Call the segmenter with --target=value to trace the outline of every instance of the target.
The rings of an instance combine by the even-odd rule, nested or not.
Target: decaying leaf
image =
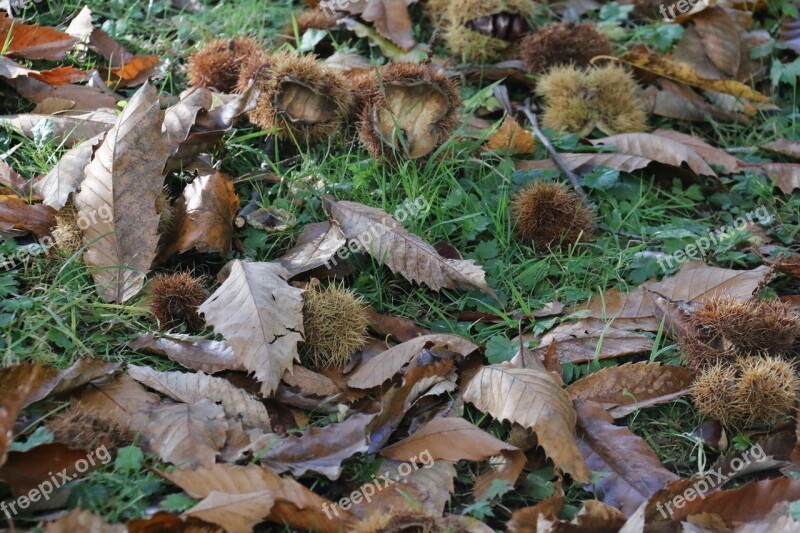
[[[532,134],[528,131],[522,128],[516,120],[509,116],[506,116],[501,126],[488,138],[484,148],[490,151],[497,151],[509,153],[511,155],[524,155],[533,153],[535,144]]]
[[[37,379],[42,367],[37,365],[18,365],[11,367],[0,370],[0,421],[0,467],[6,462],[7,449],[13,438],[13,429],[19,413],[23,407],[25,399],[29,396],[32,385]]]
[[[501,421],[508,420],[535,432],[539,444],[555,465],[582,483],[588,483],[591,477],[590,472],[573,439],[577,417],[568,395],[547,372],[501,365],[484,366],[469,382],[463,392],[464,401],[472,404]]]
[[[105,300],[121,303],[133,297],[144,286],[144,279],[155,257],[158,235],[159,216],[156,210],[156,200],[162,190],[163,170],[167,157],[167,144],[160,138],[164,114],[160,109],[156,89],[150,85],[144,85],[130,100],[114,127],[110,130],[85,171],[86,177],[75,199],[79,217],[93,222],[82,230],[87,247],[83,258],[91,269],[100,295]]]
[[[268,412],[264,405],[246,391],[235,386],[225,379],[209,376],[201,372],[194,373],[174,372],[158,372],[148,367],[132,365],[128,369],[129,375],[139,382],[148,387],[168,396],[176,401],[193,404],[204,399],[208,399],[222,406],[226,416],[232,419],[239,419],[245,426],[262,429],[267,432],[271,431],[271,424]]]
[[[333,503],[317,495],[299,483],[290,478],[281,478],[268,469],[256,465],[236,466],[217,464],[212,467],[189,470],[184,469],[160,473],[164,478],[177,485],[192,497],[200,499],[207,498],[214,491],[230,494],[247,494],[269,492],[276,504],[269,510],[268,516],[250,517],[256,521],[265,518],[271,521],[300,529],[310,529],[323,533],[339,533],[347,522],[355,521],[353,515],[346,510],[338,509],[338,514],[329,513],[330,517],[326,516],[323,508],[330,508]]]
[[[7,124],[19,133],[31,139],[35,138],[36,132],[46,122],[48,128],[52,128],[53,139],[67,147],[71,147],[88,139],[94,138],[112,128],[117,118],[114,113],[104,110],[100,110],[84,114],[70,115],[65,114],[59,115],[22,114],[0,117],[0,123]]]
[[[227,425],[222,407],[207,399],[201,399],[191,404],[176,404],[164,406],[149,413],[149,422],[145,433],[151,449],[158,453],[162,460],[178,465],[198,466],[212,466],[226,439]]]
[[[95,380],[114,373],[120,368],[121,364],[92,358],[82,358],[68,368],[61,370],[54,367],[41,367],[37,373],[36,379],[32,382],[30,391],[26,397],[23,406],[27,406],[50,396],[61,394],[77,389]]]
[[[632,515],[640,505],[671,481],[678,480],[677,476],[663,467],[657,455],[644,440],[632,433],[627,427],[615,426],[612,417],[597,403],[581,400],[576,402],[576,408],[578,415],[578,434],[577,441],[589,467],[593,472],[601,472],[606,475],[600,477],[596,476],[593,481],[594,493],[605,503],[618,508],[627,516]]]
[[[113,525],[107,522],[101,517],[86,509],[75,508],[65,515],[51,521],[43,522],[43,529],[44,533],[70,533],[79,531],[95,533],[124,533],[128,531],[127,527],[123,524]]]
[[[173,228],[166,239],[170,244],[160,254],[160,258],[166,258],[175,253],[183,253],[191,249],[195,249],[202,253],[219,253],[224,254],[230,251],[232,237],[233,221],[239,208],[239,197],[234,191],[233,180],[227,175],[212,168],[203,168],[191,183],[187,185],[173,207]]]
[[[372,358],[358,369],[348,380],[348,386],[361,389],[371,388],[379,385],[392,377],[405,366],[419,358],[423,349],[442,358],[445,354],[454,353],[465,356],[478,349],[477,345],[457,335],[441,334],[432,334],[415,338],[395,346]]]
[[[244,262],[235,259],[226,265],[225,270],[228,276],[222,284],[197,310],[205,316],[207,323],[213,326],[215,331],[223,335],[233,349],[238,361],[260,381],[262,394],[269,395],[276,389],[283,374],[299,357],[296,344],[303,339],[302,290],[291,287],[287,282],[288,272],[276,263]]]
[[[13,237],[33,233],[38,236],[46,235],[55,222],[55,210],[45,204],[30,204],[20,197],[13,195],[0,195],[0,237]]]
[[[34,185],[34,189],[43,199],[43,203],[55,209],[59,210],[65,206],[69,199],[69,195],[78,190],[85,177],[84,169],[91,162],[96,146],[104,139],[105,134],[101,134],[78,144],[65,153],[56,165],[49,170],[45,176]]]
[[[260,454],[262,464],[279,474],[289,470],[294,476],[301,476],[310,471],[323,475],[332,480],[338,479],[342,471],[342,461],[367,450],[368,446],[365,428],[375,415],[357,414],[344,421],[319,428],[311,427],[301,435],[284,437],[270,444],[264,452]]]
[[[536,531],[536,533],[591,533],[620,531],[621,527],[626,524],[625,516],[617,509],[600,501],[586,500],[577,514],[572,520],[560,520],[542,515],[539,515],[535,530],[519,529],[517,533],[524,533]]]
[[[646,133],[626,133],[603,138],[591,141],[592,143],[616,147],[621,153],[639,156],[673,166],[679,167],[684,163],[697,174],[702,175],[716,176],[714,170],[707,164],[705,160],[683,144],[658,135]]]
[[[367,2],[361,16],[362,20],[373,23],[375,29],[382,35],[398,45],[406,51],[410,50],[416,44],[412,34],[412,22],[409,16],[406,0],[372,0]]]
[[[4,161],[0,158],[0,185],[9,188],[14,193],[19,196],[29,196],[32,194],[31,187],[31,182],[26,180]]]
[[[338,225],[332,225],[326,221],[306,226],[297,241],[296,245],[276,261],[280,264],[293,276],[321,267],[330,261],[346,245],[347,240]]]
[[[30,25],[21,23],[17,20],[8,18],[5,13],[0,12],[0,42],[4,43],[3,52],[28,59],[41,59],[53,61],[61,60],[77,41],[67,34],[51,28],[34,24]]]
[[[408,231],[385,211],[354,202],[330,200],[328,204],[328,210],[333,220],[337,223],[348,240],[355,241],[371,256],[385,264],[394,272],[413,282],[422,283],[437,291],[443,288],[464,288],[492,292],[485,281],[485,272],[471,260],[460,260],[444,258],[437,252],[433,246]]]
[[[256,524],[262,521],[269,513],[275,502],[269,491],[263,491],[247,493],[233,493],[215,491],[210,492],[208,496],[185,513],[186,516],[195,517],[224,527],[226,531],[233,533],[250,533]]]
[[[213,373],[225,370],[244,370],[237,360],[230,346],[226,342],[191,337],[187,335],[179,334],[158,337],[153,333],[144,333],[128,344],[132,349],[144,351],[158,355],[165,356],[187,368],[207,373]]]
[[[609,323],[603,320],[589,318],[573,323],[567,322],[556,327],[541,338],[540,345],[531,352],[538,357],[544,355],[551,346],[556,343],[556,353],[560,362],[583,363],[597,358],[604,359],[624,356],[648,351],[652,348],[653,340],[645,334],[626,330],[623,325],[618,326],[613,322]]]
[[[144,432],[149,422],[149,412],[159,407],[161,402],[155,394],[146,391],[144,387],[127,375],[122,375],[106,383],[91,384],[73,401],[81,409],[87,411],[113,424],[130,429],[133,434]]]

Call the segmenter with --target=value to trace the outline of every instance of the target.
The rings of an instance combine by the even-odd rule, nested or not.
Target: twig
[[[585,205],[590,208],[594,208],[585,191],[579,182],[579,178],[565,163],[553,146],[549,139],[543,133],[539,127],[537,119],[530,106],[530,99],[527,98],[521,110],[529,121],[535,135],[547,150],[551,158],[559,169],[566,175],[574,189],[582,198]]]

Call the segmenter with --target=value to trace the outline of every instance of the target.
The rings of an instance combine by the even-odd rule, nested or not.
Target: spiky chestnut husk
[[[590,239],[594,225],[594,214],[583,205],[581,197],[567,189],[562,183],[536,181],[520,191],[513,200],[512,207],[516,230],[521,240],[531,241],[538,247],[558,246],[572,244]]]
[[[584,72],[572,65],[553,68],[544,76],[540,79],[536,87],[536,93],[545,99],[546,103],[542,117],[542,125],[556,131],[564,131],[577,134],[582,137],[589,133],[595,126],[597,119],[596,111],[589,106],[590,90],[586,85]]]
[[[111,450],[137,443],[137,435],[126,426],[99,412],[87,410],[81,406],[74,405],[57,413],[45,421],[45,425],[54,437],[54,441],[66,444],[74,449],[92,450],[104,445]]]
[[[357,127],[363,143],[375,158],[387,160],[420,159],[427,157],[450,137],[454,128],[458,110],[461,104],[456,83],[430,65],[405,63],[394,63],[381,68],[378,74],[373,73],[361,80],[359,89],[364,106],[359,118]]]
[[[237,85],[239,79],[242,66],[247,59],[255,55],[264,52],[262,48],[253,38],[238,38],[234,39],[221,39],[212,41],[206,44],[199,50],[190,56],[187,68],[190,85],[198,87],[214,88],[224,93],[233,92]]]
[[[351,531],[355,533],[442,533],[446,531],[459,531],[459,529],[449,529],[445,520],[439,517],[433,516],[421,510],[397,508],[393,508],[385,512],[375,512],[353,525]]]
[[[182,323],[194,330],[203,329],[205,322],[197,313],[198,308],[208,297],[208,292],[204,286],[202,280],[194,277],[188,272],[171,274],[159,274],[154,277],[150,285],[150,308],[164,329],[169,329]]]
[[[61,209],[55,217],[55,225],[51,232],[55,245],[56,251],[65,256],[70,256],[76,253],[83,245],[83,234],[77,223],[77,212],[73,204],[69,203]]]
[[[748,415],[747,406],[740,404],[741,399],[737,393],[739,379],[737,366],[726,363],[717,363],[702,370],[693,383],[692,397],[698,412],[704,417],[719,421],[723,425],[729,427],[738,425]]]
[[[594,24],[586,22],[581,24],[565,23],[551,24],[526,35],[520,46],[520,53],[524,68],[529,72],[538,74],[554,66],[573,64],[579,67],[587,67],[594,56],[613,54],[613,48],[609,38],[597,31]]]
[[[159,216],[159,221],[158,230],[159,234],[163,234],[169,230],[173,221],[173,207],[170,200],[169,195],[166,189],[162,189],[161,193],[156,197],[155,208]]]
[[[737,355],[746,355],[764,353],[771,355],[787,355],[793,352],[794,346],[800,337],[800,317],[788,303],[777,301],[755,300],[743,301],[725,297],[705,298],[690,316],[689,322],[709,344],[714,342],[718,345],[722,343],[736,351]]]
[[[463,61],[482,63],[514,58],[518,56],[518,38],[507,40],[484,34],[469,27],[470,24],[479,19],[501,14],[507,14],[521,17],[525,19],[534,10],[536,3],[530,0],[465,0],[450,2],[443,16],[444,38],[450,50],[461,57]]]
[[[685,366],[696,371],[704,369],[717,364],[725,364],[732,365],[741,354],[741,353],[721,338],[712,338],[697,334],[682,335],[677,340],[678,349],[682,360]]]
[[[598,115],[597,127],[606,134],[611,135],[628,132],[639,132],[645,130],[647,126],[647,115],[639,94],[639,87],[629,70],[622,66],[615,63],[609,63],[603,66],[588,69],[587,80],[593,96],[591,103],[597,109]]]
[[[643,131],[646,127],[646,114],[638,92],[638,86],[628,71],[616,65],[609,65],[584,71],[569,65],[561,67],[555,67],[539,80],[536,90],[537,94],[545,99],[546,103],[542,120],[543,125],[556,131],[574,133],[584,137],[596,127],[610,135],[627,132]]]
[[[741,423],[746,426],[765,425],[771,425],[783,418],[794,416],[794,411],[800,391],[800,381],[792,364],[778,357],[747,357],[739,360],[738,365],[740,374],[735,391],[735,404],[746,407],[746,416],[742,417]]]
[[[317,368],[333,367],[344,368],[355,351],[363,346],[367,339],[368,319],[363,301],[350,291],[332,284],[325,289],[314,279],[303,294],[304,302],[303,308],[305,339],[300,349],[301,356]]]
[[[339,129],[347,115],[351,104],[351,98],[345,78],[335,70],[327,68],[313,56],[299,56],[289,53],[280,53],[273,56],[264,63],[265,67],[247,65],[248,69],[258,73],[256,83],[260,93],[256,107],[249,115],[251,121],[264,130],[276,130],[276,134],[280,139],[312,142],[320,140]]]

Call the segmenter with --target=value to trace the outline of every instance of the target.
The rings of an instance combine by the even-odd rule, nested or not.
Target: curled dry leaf
[[[170,145],[169,157],[175,156],[181,144],[185,142],[196,121],[198,113],[202,111],[206,112],[211,109],[213,101],[212,93],[208,89],[200,88],[194,88],[183,92],[178,103],[169,107],[165,112],[164,121],[164,132]]]
[[[132,349],[167,357],[187,368],[207,373],[213,373],[225,370],[245,370],[236,359],[231,347],[226,342],[193,337],[181,334],[158,337],[153,333],[140,334],[134,341],[129,342],[128,346]]]
[[[598,56],[604,59],[611,59],[662,77],[667,78],[688,85],[703,89],[731,95],[762,103],[770,102],[770,98],[752,89],[747,85],[736,80],[706,79],[699,76],[690,65],[683,63],[674,63],[667,58],[654,54],[642,45],[636,45],[620,57]]]
[[[31,70],[23,67],[8,57],[0,56],[0,78],[13,79],[22,76],[27,76],[38,71]]]
[[[657,135],[646,133],[626,133],[590,141],[595,145],[615,146],[622,153],[640,156],[672,166],[679,167],[685,162],[692,171],[699,175],[717,176],[714,170],[708,165],[704,159],[693,150],[682,143]]]
[[[174,253],[183,253],[191,249],[195,249],[202,253],[218,253],[225,254],[230,251],[232,238],[233,221],[239,208],[239,198],[234,190],[233,181],[229,176],[212,168],[202,168],[195,179],[187,185],[173,207],[173,228],[165,237],[169,244],[160,254],[160,259],[165,259]]]
[[[361,14],[361,18],[368,22],[372,22],[375,29],[382,35],[406,51],[410,50],[416,43],[412,33],[413,27],[407,8],[407,0],[371,0],[366,2],[366,6]]]
[[[255,525],[262,521],[269,513],[275,502],[270,492],[266,491],[233,494],[219,491],[211,491],[208,496],[196,505],[184,513],[186,516],[198,518],[204,521],[224,527],[225,531],[232,533],[251,533]]]
[[[4,42],[3,53],[18,56],[27,59],[38,59],[54,61],[62,60],[77,40],[65,33],[52,28],[34,24],[30,25],[21,23],[17,20],[8,18],[4,12],[0,12],[0,42]]]
[[[20,197],[13,195],[0,195],[0,238],[13,237],[33,233],[38,236],[46,235],[54,224],[56,211],[47,205],[37,204],[32,205]]]
[[[8,188],[17,195],[26,197],[32,195],[31,186],[31,182],[25,179],[0,158],[0,187],[6,187]]]
[[[176,401],[193,404],[203,399],[213,400],[217,404],[221,405],[226,416],[232,419],[240,419],[245,426],[264,430],[271,431],[271,424],[269,414],[265,406],[248,392],[235,386],[227,380],[207,375],[201,372],[194,373],[174,372],[159,372],[144,366],[131,365],[128,369],[129,374],[132,378],[146,386],[168,396]]]
[[[632,515],[638,507],[668,483],[677,480],[678,476],[664,468],[656,454],[645,441],[631,432],[627,427],[615,426],[612,418],[598,403],[580,400],[575,403],[578,416],[578,445],[592,471],[606,474],[601,477],[595,477],[593,481],[593,490],[601,501],[619,509],[627,516]]]
[[[492,292],[485,280],[485,271],[471,260],[456,260],[442,257],[433,246],[408,231],[385,211],[354,202],[329,200],[326,204],[331,217],[339,226],[347,239],[357,241],[365,251],[377,260],[387,265],[393,272],[398,273],[410,281],[424,284],[436,291],[442,288],[462,288]]]
[[[477,408],[502,421],[508,420],[530,429],[535,433],[539,443],[556,467],[568,473],[579,482],[588,483],[591,478],[590,472],[574,440],[577,416],[567,393],[557,384],[549,373],[537,370],[516,368],[503,365],[484,366],[469,382],[463,392],[464,401],[474,404]]]
[[[557,342],[556,351],[559,361],[574,363],[583,363],[597,358],[604,359],[624,356],[648,351],[652,348],[653,342],[652,338],[640,333],[629,331],[602,320],[594,319],[586,319],[573,323],[562,323],[541,338],[540,346],[531,351],[536,356],[543,356],[553,344]],[[599,344],[600,348],[599,354],[597,348]]]
[[[338,225],[332,225],[328,222],[320,222],[307,225],[303,230],[294,247],[275,261],[284,267],[292,277],[325,265],[346,245],[347,240]]]
[[[276,389],[285,371],[292,368],[294,361],[299,358],[297,346],[303,335],[302,290],[291,287],[287,282],[288,272],[276,263],[254,262],[250,263],[234,260],[226,265],[225,272],[229,275],[222,284],[197,310],[205,316],[206,322],[214,327],[215,332],[222,334],[232,347],[238,361],[260,381],[262,394],[269,395]]]
[[[423,350],[444,357],[449,353],[454,353],[465,356],[478,349],[477,345],[457,335],[445,334],[432,334],[414,338],[391,348],[372,358],[358,369],[348,380],[348,386],[360,389],[366,389],[378,386],[392,377],[406,365],[418,359]]]
[[[70,115],[64,114],[60,115],[22,114],[0,117],[0,123],[6,124],[22,135],[30,139],[35,138],[37,128],[41,127],[44,122],[48,122],[48,127],[52,127],[53,137],[56,142],[68,147],[74,146],[88,139],[94,138],[112,128],[117,118],[113,111],[99,110],[84,114]]]
[[[535,142],[532,134],[520,126],[518,122],[510,116],[506,116],[502,124],[487,140],[484,149],[491,151],[499,151],[508,153],[511,155],[527,155],[533,153],[535,146]]]
[[[796,159],[800,159],[800,141],[795,141],[787,139],[778,139],[778,140],[770,142],[760,146],[763,149],[778,153]]]
[[[94,158],[85,169],[86,178],[81,185],[81,191],[74,197],[79,216],[94,223],[82,230],[87,247],[84,258],[93,275],[100,296],[107,301],[121,303],[133,297],[143,287],[145,277],[155,257],[158,240],[159,215],[156,210],[156,199],[162,192],[163,170],[167,157],[167,144],[163,142],[161,131],[164,114],[160,109],[156,91],[151,85],[145,85],[131,99],[95,154]],[[101,213],[110,213],[107,219]]]
[[[18,77],[8,83],[22,96],[33,103],[39,104],[56,99],[61,100],[71,112],[83,111],[88,112],[104,109],[114,109],[122,97],[106,88],[101,79],[96,79],[96,72],[89,75],[89,84],[77,85],[73,84],[54,86],[32,77]]]
[[[299,436],[284,437],[269,445],[261,455],[261,463],[278,473],[289,471],[296,476],[301,476],[310,471],[323,475],[332,480],[338,479],[342,471],[342,461],[348,459],[357,453],[365,452],[368,448],[366,428],[375,415],[357,414],[344,421],[323,427],[311,427]]]
[[[97,379],[115,373],[122,364],[90,358],[85,358],[79,360],[67,369],[60,370],[54,367],[42,367],[31,385],[31,389],[24,402],[24,407],[51,396],[61,394],[77,389]]]
[[[327,517],[322,509],[333,506],[331,502],[317,495],[299,483],[290,478],[281,478],[271,471],[258,465],[238,466],[218,464],[208,468],[200,468],[193,470],[175,470],[169,473],[160,472],[161,476],[178,486],[193,498],[201,499],[206,498],[214,491],[230,494],[242,494],[268,492],[276,502],[265,519],[299,529],[309,529],[322,533],[336,533],[348,529],[343,525],[356,519],[348,510],[339,509],[338,516]],[[257,516],[253,520],[261,520]]]
[[[181,404],[166,405],[149,413],[149,422],[145,432],[150,449],[158,453],[161,459],[172,464],[194,466],[210,466],[214,464],[217,456],[225,443],[227,424],[222,407],[207,399],[201,399],[191,405]]]
[[[688,393],[693,379],[692,373],[683,368],[657,363],[638,362],[605,368],[573,383],[566,389],[573,399],[589,400],[600,404],[606,409],[612,410],[611,415],[618,418],[639,408],[655,405],[673,400]]]
[[[34,189],[43,199],[43,203],[55,209],[59,210],[65,206],[69,199],[69,195],[78,190],[85,177],[84,170],[91,160],[97,147],[106,135],[102,133],[78,144],[65,153],[54,167],[40,180],[34,185]]]

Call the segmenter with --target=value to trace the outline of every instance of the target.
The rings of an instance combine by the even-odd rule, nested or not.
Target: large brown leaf
[[[502,421],[508,420],[535,432],[539,444],[555,465],[581,483],[588,483],[591,477],[590,472],[574,441],[576,414],[568,395],[548,372],[502,365],[484,366],[469,382],[463,392],[464,401],[472,403],[479,409]]]
[[[573,383],[567,388],[567,392],[575,399],[589,400],[599,403],[606,409],[612,410],[612,416],[618,418],[636,409],[673,400],[688,393],[693,379],[692,373],[683,368],[657,363],[638,362],[605,368]]]
[[[0,467],[6,462],[7,449],[13,438],[13,429],[19,413],[23,407],[25,399],[29,396],[32,387],[42,370],[39,365],[29,365],[25,364],[6,368],[0,371]]]
[[[215,463],[217,455],[225,444],[227,425],[222,407],[207,399],[201,399],[192,405],[182,404],[167,405],[149,413],[150,419],[145,434],[149,442],[150,449],[156,452],[163,461],[179,465],[198,466],[210,466]]]
[[[700,155],[686,145],[668,138],[648,133],[626,133],[590,141],[595,145],[615,146],[620,153],[641,156],[665,164],[678,167],[685,163],[691,170],[700,175],[717,176],[714,171]]]
[[[290,286],[287,281],[288,272],[277,263],[245,262],[234,260],[227,264],[224,271],[228,276],[219,288],[197,310],[204,314],[207,323],[213,326],[215,331],[223,335],[232,347],[239,362],[260,381],[262,394],[269,395],[276,389],[284,372],[292,367],[295,360],[299,358],[297,346],[303,335],[302,290]]]
[[[90,358],[85,358],[78,361],[68,368],[61,370],[54,367],[42,367],[38,373],[36,379],[32,382],[30,391],[26,397],[23,406],[27,406],[50,396],[68,392],[83,386],[92,381],[114,373],[118,370],[121,364]]]
[[[174,372],[160,372],[144,366],[129,365],[128,374],[136,380],[146,386],[168,396],[176,401],[193,404],[204,399],[208,399],[222,406],[226,416],[232,419],[239,418],[245,426],[261,429],[268,432],[272,429],[269,415],[263,404],[246,391],[235,386],[227,380],[207,375],[201,372],[194,373]]]
[[[144,387],[127,375],[121,375],[106,383],[90,384],[74,402],[77,409],[88,412],[110,424],[130,429],[132,433],[140,433],[145,430],[149,422],[149,413],[160,406],[160,399],[154,394],[146,391]]]
[[[358,369],[348,380],[348,386],[361,389],[366,389],[378,386],[395,375],[405,366],[418,358],[424,349],[436,354],[456,353],[465,356],[478,349],[477,345],[462,337],[449,334],[432,334],[415,338],[395,346],[372,358]]]
[[[83,257],[92,271],[100,296],[107,301],[122,303],[138,293],[155,256],[158,239],[159,216],[156,210],[156,200],[162,190],[163,170],[167,156],[167,146],[161,135],[164,113],[160,110],[156,89],[146,84],[130,100],[113,128],[109,131],[90,164],[85,169],[86,177],[75,200],[79,216],[95,222],[82,231],[88,247]],[[104,212],[112,213],[108,221],[99,215]]]
[[[8,18],[4,12],[0,12],[0,42],[4,43],[4,53],[30,59],[41,59],[55,61],[62,60],[76,42],[74,38],[53,28],[33,24],[33,25],[22,24],[19,20]]]
[[[87,140],[92,139],[110,130],[118,119],[114,113],[106,110],[99,110],[88,113],[70,115],[66,114],[54,115],[32,114],[19,114],[0,117],[0,123],[6,124],[25,137],[33,139],[36,134],[37,128],[45,121],[52,125],[53,139],[67,147],[72,147]]]
[[[738,75],[742,59],[742,45],[740,35],[740,27],[724,8],[712,6],[692,18],[706,54],[710,59],[725,75],[736,78]]]
[[[260,454],[262,464],[279,473],[289,471],[296,476],[301,476],[310,470],[334,480],[338,479],[342,471],[342,461],[368,449],[366,426],[373,419],[374,415],[357,414],[342,422],[322,427],[310,427],[302,435],[285,437],[269,445],[265,452]]]
[[[433,246],[408,231],[385,211],[354,202],[330,200],[327,205],[330,215],[348,239],[358,241],[368,254],[412,282],[423,283],[435,291],[445,288],[462,288],[492,292],[485,282],[485,271],[471,260],[450,259],[441,256]]]
[[[275,502],[270,492],[266,491],[233,494],[219,491],[211,491],[209,495],[196,505],[185,512],[186,516],[199,518],[205,521],[222,526],[227,531],[233,533],[251,533],[255,525],[262,521],[270,511]]]
[[[332,225],[326,221],[307,225],[299,237],[296,245],[276,261],[287,269],[291,276],[295,276],[322,266],[329,262],[338,251],[342,250],[347,240],[338,225]]]
[[[569,322],[560,324],[541,338],[540,345],[531,352],[538,356],[543,356],[555,342],[558,359],[563,362],[578,363],[586,362],[596,358],[603,359],[618,357],[649,351],[653,344],[652,338],[644,334],[626,330],[611,323],[601,320],[588,318],[574,323]]]
[[[276,502],[265,519],[299,529],[309,529],[322,533],[339,533],[347,530],[344,523],[355,521],[355,517],[347,511],[339,509],[338,516],[326,516],[324,509],[332,507],[333,503],[317,495],[291,478],[281,478],[271,471],[258,465],[238,466],[218,464],[212,467],[189,470],[184,469],[160,473],[164,478],[177,485],[193,498],[203,499],[208,497],[214,491],[230,494],[242,494],[268,492]]]
[[[580,400],[575,403],[578,416],[578,444],[591,470],[606,475],[593,479],[593,490],[601,501],[619,509],[627,516],[632,515],[638,507],[669,482],[679,479],[676,475],[664,468],[656,454],[645,441],[631,432],[627,427],[615,426],[612,417],[598,403]]]

